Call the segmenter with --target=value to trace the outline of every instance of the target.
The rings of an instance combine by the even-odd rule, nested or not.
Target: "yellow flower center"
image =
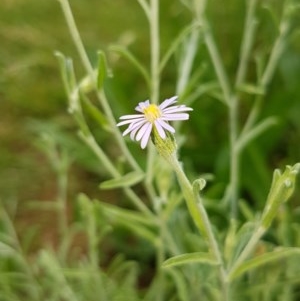
[[[154,104],[150,104],[148,107],[143,110],[145,117],[148,121],[152,123],[161,116],[161,112],[158,106]]]

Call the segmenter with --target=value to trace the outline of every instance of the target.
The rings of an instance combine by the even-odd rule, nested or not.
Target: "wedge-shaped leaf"
[[[163,262],[163,268],[186,264],[199,263],[211,265],[218,265],[218,263],[211,255],[211,254],[203,252],[196,252],[192,253],[187,253],[172,257]]]
[[[111,180],[105,181],[100,184],[100,188],[103,189],[111,189],[128,187],[132,186],[142,181],[144,177],[144,173],[143,172],[135,171],[133,172],[131,172],[125,175]]]
[[[300,256],[300,248],[287,247],[285,248],[280,247],[277,250],[263,254],[252,259],[248,260],[240,265],[233,271],[229,273],[229,279],[232,280],[240,276],[244,273],[249,271],[255,268],[257,268],[268,263],[269,263],[293,256]]]

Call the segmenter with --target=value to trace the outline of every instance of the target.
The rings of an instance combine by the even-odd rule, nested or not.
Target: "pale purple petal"
[[[141,141],[141,147],[143,150],[146,146],[149,140],[150,135],[152,130],[152,124],[149,123],[149,126],[144,133]]]
[[[160,109],[162,110],[170,105],[174,103],[176,103],[176,98],[177,100],[178,96],[174,96],[170,98],[163,101],[159,106]]]
[[[140,128],[141,127],[136,127],[136,128],[131,130],[130,137],[131,140],[135,140],[135,136],[137,132]]]
[[[148,121],[144,118],[143,119],[132,122],[129,126],[130,129],[141,126],[146,122]]]
[[[157,121],[160,125],[160,126],[169,131],[173,133],[175,133],[175,129],[170,125],[166,122],[161,119],[157,120]]]
[[[132,131],[132,129],[128,127],[122,134],[122,136],[125,136]]]
[[[117,126],[120,126],[131,123],[131,124],[134,123],[139,122],[137,121],[145,120],[144,116],[141,117],[137,119],[133,119],[125,120],[121,122],[118,123]]]
[[[145,148],[149,140],[153,127],[155,127],[159,135],[162,139],[166,139],[166,130],[174,134],[175,130],[167,121],[184,120],[189,119],[189,114],[184,112],[192,111],[194,109],[184,106],[186,105],[174,105],[177,101],[177,96],[172,97],[164,100],[157,108],[161,112],[157,116],[153,115],[148,122],[146,116],[148,112],[147,111],[145,115],[145,111],[150,105],[150,101],[148,100],[139,103],[134,109],[141,114],[124,115],[125,116],[120,117],[120,122],[116,125],[119,126],[128,125],[127,129],[123,132],[123,136],[130,134],[130,138],[133,140],[140,141],[141,148]]]
[[[138,132],[136,137],[136,141],[140,141],[143,136],[147,131],[150,127],[150,129],[152,128],[152,124],[148,122],[146,123],[142,126]]]
[[[145,120],[140,120],[142,121],[135,122],[129,125],[129,127],[123,132],[123,136],[124,136],[133,131],[136,129],[142,128],[141,127],[142,125],[148,121]]]
[[[174,106],[167,108],[163,110],[163,113],[167,113],[180,112],[191,111],[194,109],[184,106],[186,105],[182,105],[180,106]]]
[[[133,119],[140,118],[144,116],[143,114],[134,114],[130,115],[125,115],[120,117],[119,119],[122,120],[129,119]]]
[[[145,100],[147,101],[141,102],[137,105],[139,106],[136,106],[135,110],[142,113],[143,112],[145,108],[147,108],[150,104],[149,100]]]
[[[158,120],[155,120],[154,123],[157,130],[161,138],[164,139],[166,138],[166,136],[165,132],[163,128]]]
[[[164,120],[170,120],[168,121],[175,120],[188,120],[189,118],[189,114],[185,113],[180,113],[176,114],[162,114],[164,115],[160,118]]]

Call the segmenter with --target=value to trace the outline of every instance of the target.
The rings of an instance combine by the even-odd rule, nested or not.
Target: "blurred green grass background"
[[[69,196],[70,201],[79,192],[85,192],[92,196],[99,196],[98,184],[106,175],[94,166],[93,156],[76,137],[76,127],[67,112],[67,102],[54,52],[57,50],[74,59],[77,77],[84,75],[57,1],[23,0],[5,0],[0,2],[0,108],[1,112],[0,127],[0,201],[11,211],[16,213],[16,219],[20,229],[31,225],[36,217],[41,222],[51,222],[51,217],[27,211],[26,200],[50,200],[55,194],[55,182],[54,175],[45,156],[36,146],[37,134],[44,131],[54,133],[67,148],[74,160],[70,171]],[[263,105],[263,116],[279,116],[280,123],[251,144],[243,156],[241,175],[242,195],[250,201],[255,208],[261,209],[269,187],[273,169],[300,161],[300,87],[299,83],[300,67],[300,29],[292,33]],[[76,20],[88,53],[92,61],[96,62],[96,54],[99,49],[109,52],[110,44],[121,44],[130,48],[146,66],[149,61],[148,26],[137,1],[75,0],[71,3]],[[228,179],[228,148],[227,113],[225,107],[209,95],[204,95],[194,103],[194,110],[189,124],[185,125],[186,143],[182,150],[182,156],[191,174],[214,173],[219,184],[211,192],[212,196],[219,196]],[[238,61],[239,48],[245,11],[244,1],[229,0],[226,5],[219,5],[217,1],[210,1],[208,9],[215,36],[230,77],[233,78]],[[136,103],[148,97],[148,92],[137,71],[126,61],[115,54],[109,54],[109,64],[115,74],[106,87],[116,117],[129,112]],[[181,29],[188,23],[190,12],[178,1],[166,0],[161,2],[161,52],[165,51]],[[276,29],[269,13],[261,7],[258,13],[260,18],[254,54],[263,57],[270,49],[276,35]],[[170,62],[163,75],[161,94],[161,99],[174,95],[176,71],[175,59]],[[215,76],[206,49],[202,47],[197,56],[197,62],[205,70],[201,78],[203,82],[213,80]],[[275,17],[280,14],[281,1],[265,1],[266,5],[272,6]],[[245,97],[241,111],[241,120],[245,119],[252,100]],[[104,144],[109,142],[109,136],[99,132],[99,141]],[[300,192],[298,187],[294,198],[298,205]],[[114,201],[115,195],[105,195],[109,201]],[[255,78],[253,65],[249,78]],[[133,150],[140,156],[140,151],[133,145]]]

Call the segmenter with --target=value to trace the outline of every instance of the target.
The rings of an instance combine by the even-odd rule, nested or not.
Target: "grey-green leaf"
[[[247,83],[240,85],[238,88],[240,91],[245,92],[249,94],[260,95],[264,95],[265,91],[264,91],[263,87],[262,87],[248,83]]]
[[[71,93],[76,86],[76,82],[72,59],[66,57],[61,53],[57,51],[54,53],[58,60],[60,68],[62,78],[65,88],[66,91],[68,95],[69,98],[71,94]]]
[[[172,257],[163,262],[163,266],[164,268],[171,267],[179,265],[195,263],[199,263],[211,265],[218,265],[218,263],[209,253],[201,252],[195,252],[193,253],[187,253]]]
[[[107,68],[107,64],[106,57],[103,51],[98,51],[98,62],[97,79],[97,88],[100,89],[103,87],[104,80],[105,80],[108,74]]]
[[[137,69],[141,74],[144,77],[145,81],[150,88],[150,76],[147,70],[141,62],[129,51],[126,48],[119,46],[114,45],[110,47],[111,50],[121,55],[129,61],[132,65],[136,67]]]
[[[244,273],[268,263],[279,260],[296,255],[300,256],[300,248],[291,248],[287,247],[285,248],[278,248],[277,250],[258,256],[243,263],[232,273],[230,273],[230,280],[232,280],[240,276]]]
[[[123,188],[132,186],[142,181],[144,177],[144,173],[143,172],[135,171],[133,172],[131,172],[125,175],[111,180],[105,181],[100,184],[100,188],[103,189],[108,189]]]

